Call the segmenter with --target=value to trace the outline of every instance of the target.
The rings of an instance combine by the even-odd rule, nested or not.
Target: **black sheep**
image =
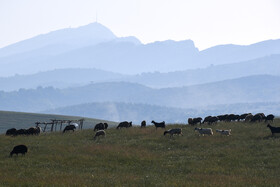
[[[27,134],[27,130],[25,129],[20,129],[16,131],[16,135],[26,135]]]
[[[219,121],[226,121],[227,120],[228,114],[223,114],[225,115],[221,115],[217,116]]]
[[[263,113],[259,113],[257,114],[256,114],[252,117],[251,122],[257,122],[255,121],[261,122],[264,118],[265,120],[265,117]]]
[[[98,130],[95,135],[94,138],[95,141],[96,139],[96,138],[101,136],[106,137],[106,132],[103,130]]]
[[[272,121],[273,122],[275,116],[272,114],[270,114],[266,116],[265,121],[265,122],[268,121]]]
[[[29,135],[37,135],[41,132],[40,131],[39,127],[30,127],[30,128],[26,130],[26,134]]]
[[[95,125],[94,130],[95,131],[100,130],[104,130],[105,129],[105,125],[103,123],[99,123]]]
[[[17,147],[16,145],[10,153],[10,157],[14,156],[12,155],[14,154],[18,155],[20,152],[22,155],[26,155],[24,154],[27,153],[28,149],[27,146],[23,145],[17,145]]]
[[[280,127],[274,127],[269,124],[268,123],[267,127],[270,128],[272,135],[274,135],[276,133],[280,133]]]
[[[104,124],[106,130],[108,128],[108,124],[106,122]]]
[[[141,123],[141,128],[145,128],[146,126],[146,121],[144,119]]]
[[[8,129],[6,132],[6,135],[9,136],[15,136],[17,131],[15,128],[10,128],[12,129]]]
[[[68,125],[64,128],[63,133],[67,131],[72,130],[74,133],[74,131],[76,128],[76,126],[74,125]]]
[[[117,127],[117,129],[125,127],[126,128],[132,127],[132,122],[129,122],[125,121],[120,123],[119,124]]]
[[[95,125],[94,130],[94,131],[99,130],[104,130],[108,128],[108,124],[106,123],[99,123]]]
[[[199,123],[201,124],[202,118],[201,117],[196,117],[198,118],[188,118],[188,124],[191,125],[197,125],[195,124]]]
[[[241,115],[240,115],[238,119],[238,121],[242,120],[246,120],[244,119],[250,114],[252,113],[245,113]]]
[[[154,121],[150,122],[153,123],[155,125],[156,129],[159,128],[165,128],[165,121],[159,123]]]
[[[206,117],[205,117],[204,121],[201,123],[205,123],[206,122],[210,125],[217,122],[218,121],[218,117],[214,116],[208,116]]]
[[[205,117],[202,123],[203,125],[206,121],[208,123],[210,119],[211,117],[212,119],[212,116],[209,116]]]

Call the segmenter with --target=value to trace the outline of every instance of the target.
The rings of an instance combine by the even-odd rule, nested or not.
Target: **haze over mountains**
[[[55,31],[26,40],[0,49],[0,63],[2,67],[0,71],[1,76],[10,76],[16,74],[27,74],[36,73],[39,71],[44,71],[65,68],[93,68],[125,74],[133,74],[158,71],[161,72],[166,72],[206,67],[212,65],[224,64],[245,61],[280,53],[280,40],[270,40],[261,42],[247,46],[231,45],[223,45],[217,46],[201,51],[196,48],[193,41],[189,40],[181,41],[175,41],[169,40],[160,42],[156,42],[144,45],[139,40],[134,37],[118,38],[106,27],[98,23],[93,23],[88,25],[76,28],[71,28]]]
[[[70,108],[86,108],[93,111],[105,110],[106,102],[115,103],[117,109],[128,115],[117,119],[123,119],[134,116],[134,121],[139,121],[145,116],[150,119],[148,115],[141,113],[140,110],[151,111],[148,109],[164,113],[168,120],[182,119],[183,113],[202,115],[208,115],[207,111],[219,111],[215,106],[231,105],[235,112],[238,105],[241,111],[245,111],[246,106],[250,106],[247,111],[253,110],[258,103],[262,103],[266,110],[272,105],[271,113],[280,114],[276,109],[280,101],[280,40],[269,40],[246,46],[234,45],[220,45],[201,51],[196,48],[194,42],[190,40],[178,41],[169,40],[147,44],[143,44],[135,37],[118,37],[106,27],[98,23],[92,23],[81,27],[64,29],[37,36],[0,49],[0,106],[0,110],[8,110],[32,112],[46,111],[63,114],[81,115],[81,110]],[[132,115],[136,110],[144,115]],[[110,116],[109,109],[102,117]],[[128,107],[132,112],[123,109]],[[84,110],[84,114],[90,114]]]

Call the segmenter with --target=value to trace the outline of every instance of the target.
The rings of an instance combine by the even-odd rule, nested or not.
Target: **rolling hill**
[[[35,126],[35,122],[39,121],[42,122],[50,122],[50,119],[73,120],[78,120],[82,118],[85,119],[83,127],[84,129],[91,128],[97,123],[107,121],[110,126],[112,126],[116,125],[116,122],[109,121],[100,119],[88,118],[86,118],[78,116],[60,115],[48,114],[30,113],[18,112],[4,111],[0,111],[0,134],[1,134],[5,133],[7,129],[14,128],[18,129],[23,128],[28,128],[34,126]]]
[[[178,87],[195,85],[227,80],[230,79],[235,79],[255,75],[280,75],[280,55],[278,54],[255,59],[254,60],[244,61],[236,63],[226,64],[220,65],[210,66],[206,68],[202,68],[189,70],[179,71],[164,73],[157,72],[151,73],[144,73],[126,78],[126,77],[121,79],[130,82],[137,83],[154,88]]]
[[[40,87],[52,87],[61,89],[71,87],[77,87],[89,84],[95,82],[106,82],[110,81],[119,80],[126,76],[121,74],[95,69],[85,69],[77,68],[75,69],[59,69],[50,71],[42,72],[30,75],[18,75],[10,77],[4,77],[0,78],[0,87],[2,91],[13,91],[21,89],[30,89]]]

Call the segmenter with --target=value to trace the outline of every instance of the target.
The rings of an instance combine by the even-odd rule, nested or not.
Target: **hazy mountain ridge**
[[[91,84],[86,86],[64,89],[44,88],[40,88],[28,90],[22,89],[16,92],[0,92],[0,110],[26,111],[31,112],[36,112],[41,111],[85,103],[98,102],[118,102],[156,105],[168,107],[185,108],[202,108],[211,105],[242,103],[271,102],[280,102],[280,77],[264,75],[259,76],[253,76],[205,84],[185,87],[157,89],[153,89],[139,84],[122,82],[102,83]]]
[[[200,52],[200,56],[199,57],[200,61],[201,61],[207,65],[211,64],[215,64],[216,65],[221,64],[234,63],[242,61],[246,61],[254,59],[263,57],[274,54],[280,54],[280,40],[278,39],[276,40],[269,40],[263,41],[249,45],[235,45],[231,44],[225,45],[218,45],[204,50]]]
[[[103,70],[126,74],[132,74],[149,71],[159,70],[167,72],[171,70],[186,69],[186,62],[191,66],[193,60],[199,51],[195,47],[193,42],[189,40],[177,42],[173,41],[156,42],[151,44],[141,45],[133,42],[113,40],[111,41],[105,42],[94,45],[86,46],[78,49],[67,51],[63,53],[55,55],[38,55],[30,56],[22,61],[21,57],[7,57],[0,59],[0,63],[5,66],[5,70],[0,71],[1,75],[6,75],[10,72],[16,72],[19,74],[31,74],[40,71],[42,71],[65,68],[95,68]],[[20,55],[25,57],[25,53]]]
[[[171,40],[151,43],[144,45],[135,37],[117,38],[109,29],[98,23],[93,23],[86,26],[79,27],[74,29],[69,28],[56,31],[29,39],[0,49],[0,66],[1,64],[0,74],[3,76],[10,76],[16,74],[31,74],[43,71],[65,68],[94,68],[126,74],[135,74],[158,71],[162,72],[179,71],[198,68],[204,68],[211,65],[226,64],[235,62],[246,61],[274,54],[280,54],[280,40],[269,40],[246,46],[232,45],[220,45],[201,51],[196,48],[193,41],[189,40],[175,42]]]
[[[246,76],[267,74],[268,75],[273,75],[280,76],[280,55],[272,55],[248,61],[236,63],[213,66],[197,69],[164,73],[157,72],[151,73],[144,73],[136,75],[126,75],[94,69],[84,69],[78,68],[53,70],[30,75],[19,75],[11,77],[0,77],[0,88],[4,91],[10,91],[17,90],[21,88],[35,88],[39,86],[45,87],[50,86],[57,88],[64,88],[84,85],[93,82],[111,82],[115,81],[117,82],[122,81],[134,83],[137,83],[154,88],[161,88],[174,87],[189,86],[199,84],[208,83],[230,79],[240,78]]]
[[[0,88],[4,91],[12,91],[20,89],[20,88],[29,89],[40,87],[48,87],[61,88],[61,89],[69,87],[77,87],[88,84],[92,82],[104,82],[117,80],[122,78],[126,76],[121,74],[95,69],[85,69],[78,68],[74,69],[59,69],[50,71],[42,72],[30,75],[18,75],[10,77],[4,77],[0,78]]]
[[[270,56],[264,57],[248,61],[245,61],[237,63],[228,64],[206,67],[208,68],[202,68],[182,71],[178,71],[165,73],[156,72],[152,73],[144,73],[137,75],[129,77],[126,81],[142,84],[151,87],[156,88],[177,87],[208,83],[226,80],[229,79],[234,79],[248,76],[257,75],[273,75],[280,76],[280,55],[272,55]]]

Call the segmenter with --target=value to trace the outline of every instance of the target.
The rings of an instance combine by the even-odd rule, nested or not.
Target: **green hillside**
[[[48,133],[37,136],[28,136],[8,137],[0,134],[0,145],[1,149],[0,156],[0,186],[216,186],[279,186],[280,159],[280,135],[272,136],[265,123],[255,123],[233,122],[231,123],[220,123],[210,126],[214,132],[214,136],[198,136],[193,127],[185,125],[168,125],[167,128],[182,127],[184,136],[176,136],[172,138],[163,136],[164,129],[156,129],[152,126],[142,129],[138,127],[118,130],[111,128],[107,130],[107,137],[94,141],[93,138],[94,134],[93,130],[87,130],[65,133]],[[19,144],[26,144],[29,150],[25,157],[20,155],[12,158],[8,157],[12,147]],[[214,129],[232,129],[232,136],[222,136],[216,133]],[[272,126],[280,126],[280,121],[278,118]]]
[[[22,112],[18,112],[0,111],[0,134],[5,133],[7,129],[12,128],[20,129],[21,128],[28,128],[34,126],[36,121],[45,122],[50,122],[50,119],[67,120],[78,120],[84,117],[74,116],[59,115],[47,114],[27,113]],[[105,122],[106,120],[95,119],[91,118],[83,118],[85,119],[84,123],[83,128],[91,128],[97,123],[101,122]],[[109,125],[116,125],[116,123],[114,122],[108,122]]]

